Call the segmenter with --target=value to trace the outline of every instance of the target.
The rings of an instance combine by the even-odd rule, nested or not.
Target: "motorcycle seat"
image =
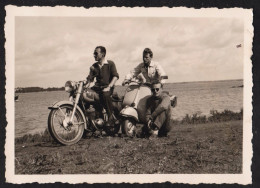
[[[114,92],[111,97],[113,102],[122,102],[123,100],[123,96],[119,96],[117,92]]]

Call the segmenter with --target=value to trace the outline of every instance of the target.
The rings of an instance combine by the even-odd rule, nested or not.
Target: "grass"
[[[48,129],[45,129],[45,131],[41,133],[31,134],[27,134],[22,137],[15,138],[15,142],[16,144],[29,143],[33,143],[46,142],[50,142],[54,141],[50,134],[49,133]]]
[[[230,122],[218,123],[198,124],[197,126],[181,125],[182,126],[175,125],[170,133],[169,137],[148,139],[132,138],[109,137],[81,139],[77,144],[70,146],[62,146],[54,142],[50,142],[15,144],[15,174],[105,174],[109,173],[116,174],[149,174],[160,173],[164,174],[185,173],[185,174],[192,173],[242,173],[242,121],[228,121]]]
[[[110,137],[106,136],[98,138],[94,137],[82,138],[77,144],[70,146],[62,146],[54,141],[46,129],[43,134],[27,135],[16,139],[15,150],[15,174],[106,174],[110,173],[115,174],[146,174],[163,173],[161,174],[188,173],[242,173],[242,140],[243,126],[242,117],[243,111],[236,113],[226,110],[222,112],[212,111],[209,117],[194,115],[186,117],[181,121],[173,121],[172,130],[168,137],[147,139],[122,137]]]

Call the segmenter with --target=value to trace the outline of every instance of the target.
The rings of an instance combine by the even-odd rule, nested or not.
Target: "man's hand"
[[[129,84],[129,80],[127,80],[125,79],[122,84],[122,86],[126,86],[124,85]]]
[[[107,92],[111,90],[109,89],[112,87],[109,86],[105,88],[104,87],[103,92]]]
[[[149,119],[147,125],[149,129],[151,129],[152,121],[153,120]]]
[[[83,81],[84,87],[84,88],[88,88],[90,86],[90,82],[86,81]]]

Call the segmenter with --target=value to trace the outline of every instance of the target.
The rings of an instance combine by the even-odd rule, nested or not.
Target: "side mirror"
[[[168,76],[166,74],[165,76],[161,76],[161,79],[168,79]]]

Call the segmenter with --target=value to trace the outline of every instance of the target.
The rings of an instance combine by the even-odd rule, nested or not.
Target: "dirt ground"
[[[15,174],[105,174],[109,173],[116,174],[142,174],[161,173],[165,174],[210,173],[242,173],[242,120],[240,121],[234,121],[194,125],[174,125],[168,137],[147,139],[142,138],[110,137],[105,136],[101,138],[82,138],[80,142],[71,146],[63,146],[54,142],[23,143],[15,145]]]

